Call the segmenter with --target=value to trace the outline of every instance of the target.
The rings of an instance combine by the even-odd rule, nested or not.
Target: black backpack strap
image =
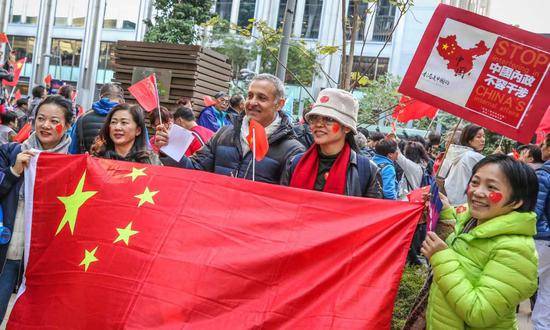
[[[76,127],[79,140],[79,143],[80,153],[83,154],[86,152],[87,152],[84,141],[83,122],[86,115],[87,114],[83,114],[80,118],[77,119],[77,127]]]
[[[370,160],[365,156],[357,153],[357,166],[361,191],[362,196],[364,196],[366,192],[368,183],[372,174],[370,170]]]

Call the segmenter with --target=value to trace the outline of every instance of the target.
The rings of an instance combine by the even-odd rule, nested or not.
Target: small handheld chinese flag
[[[13,73],[13,79],[11,82],[5,81],[7,80],[2,80],[2,84],[5,86],[9,86],[14,87],[18,84],[19,78],[26,62],[27,58],[25,57],[15,62]]]
[[[6,34],[4,33],[0,33],[0,44],[8,43],[9,45],[9,40]]]
[[[129,87],[128,90],[135,98],[145,111],[149,112],[158,107],[159,105],[159,99],[155,76],[152,73],[151,75]]]
[[[203,100],[205,107],[211,106],[216,104],[216,99],[215,101],[212,97],[208,96],[204,95],[206,96],[203,96]]]
[[[257,161],[260,161],[265,158],[269,148],[268,140],[266,135],[265,128],[255,120],[251,119],[249,123],[249,133],[247,137],[247,141],[251,149],[255,154],[254,156]]]
[[[48,74],[44,79],[45,84],[47,85],[51,85],[52,78],[51,74]]]
[[[20,91],[19,89],[15,92],[14,97],[14,98],[17,102],[17,100],[21,99],[22,96]]]
[[[23,143],[29,137],[31,132],[31,128],[32,128],[30,123],[26,123],[19,131],[15,137],[13,139],[14,142]]]

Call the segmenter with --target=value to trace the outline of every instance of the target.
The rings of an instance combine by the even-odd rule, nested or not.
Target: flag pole
[[[436,112],[436,113],[432,119],[426,131],[426,133],[424,137],[424,139],[425,137],[426,139],[429,134],[430,130],[433,125],[434,121],[435,123],[435,119],[436,119],[439,112],[439,108]]]
[[[154,72],[153,75],[155,83],[155,87],[157,95],[157,104],[159,117],[159,121],[162,126],[162,118],[160,106],[160,96],[159,94],[157,80],[156,75]]]
[[[497,149],[500,149],[503,141],[504,140],[504,136],[501,136]]]
[[[441,164],[438,169],[435,177],[437,178],[438,177],[442,167],[444,161],[446,157],[452,141],[456,132],[458,128],[462,122],[462,117],[457,124],[455,126],[452,133],[447,140],[446,146],[443,157],[442,156]]]
[[[252,130],[252,134],[253,134],[252,138],[253,142],[253,158],[252,163],[253,161],[252,170],[252,181],[255,181],[255,169],[256,151],[256,140],[255,127],[253,127]]]
[[[13,95],[16,88],[16,86],[14,86],[11,91],[10,93],[7,102],[8,100],[8,105],[12,106],[11,105],[11,99]]]

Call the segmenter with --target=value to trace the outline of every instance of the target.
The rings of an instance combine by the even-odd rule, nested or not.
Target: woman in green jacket
[[[422,252],[430,261],[433,271],[433,280],[430,290],[426,317],[427,329],[517,329],[516,306],[535,292],[537,285],[537,256],[532,236],[536,234],[536,216],[534,212],[538,189],[536,174],[528,166],[503,155],[490,155],[476,164],[467,189],[467,204],[456,209],[450,207],[446,198],[442,197],[444,207],[441,215],[442,219],[456,218],[456,230],[447,238],[446,243],[433,232],[429,232],[422,246]]]

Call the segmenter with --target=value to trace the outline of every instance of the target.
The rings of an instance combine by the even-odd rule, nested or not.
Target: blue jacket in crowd
[[[546,161],[542,168],[541,168],[536,171],[539,183],[539,189],[535,211],[537,215],[537,234],[534,239],[550,240],[550,161]]]
[[[388,158],[379,154],[375,154],[372,160],[373,160],[380,169],[380,173],[382,178],[382,190],[384,199],[388,199],[397,200],[397,189],[396,172],[394,162]]]
[[[217,110],[213,105],[208,107],[204,108],[200,115],[198,119],[197,124],[213,131],[213,132],[217,132],[221,127],[226,126],[232,124],[228,117],[227,113],[222,111]]]
[[[19,197],[20,190],[24,181],[23,175],[19,177],[16,176],[11,172],[10,167],[14,165],[18,154],[21,152],[21,144],[17,143],[10,143],[0,146],[0,198],[3,215],[3,225],[7,227],[13,232]],[[1,273],[5,263],[9,243],[4,245],[0,245],[0,273]]]

